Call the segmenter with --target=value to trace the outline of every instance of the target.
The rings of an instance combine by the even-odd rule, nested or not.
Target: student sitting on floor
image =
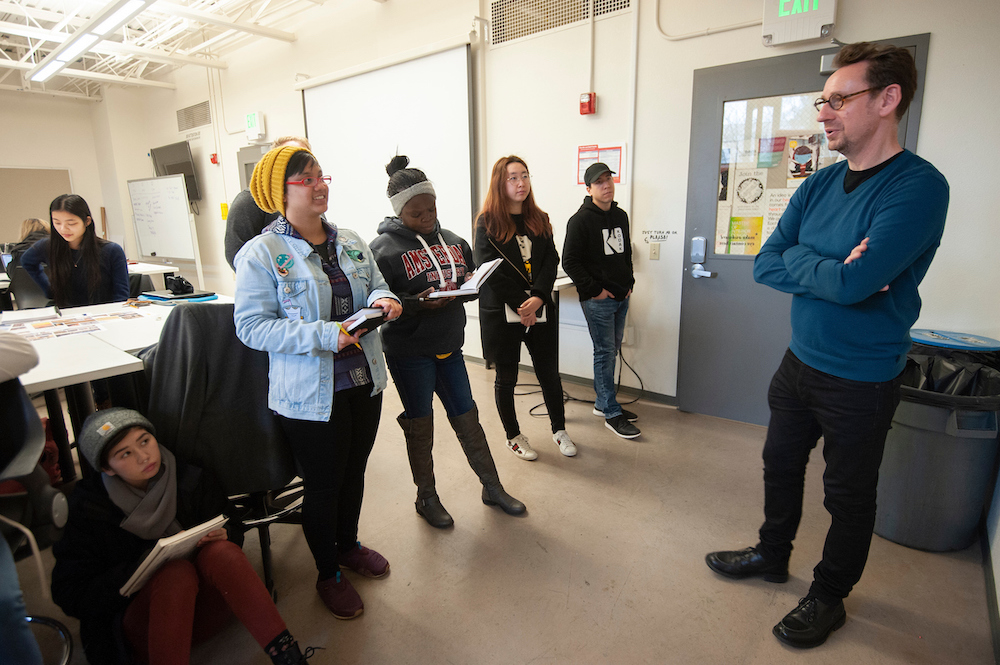
[[[52,598],[69,615],[81,619],[81,637],[88,661],[94,664],[134,663],[189,663],[191,645],[217,633],[234,613],[275,663],[288,665],[306,662],[267,591],[239,546],[227,540],[226,529],[211,531],[199,541],[197,552],[191,559],[177,559],[162,566],[134,596],[124,598],[119,592],[159,538],[172,535],[221,514],[228,499],[206,471],[176,460],[170,451],[157,445],[153,425],[137,411],[117,407],[91,414],[78,437],[80,452],[100,474],[92,474],[78,483],[70,497],[69,519],[62,539],[52,548],[57,560],[52,575]]]

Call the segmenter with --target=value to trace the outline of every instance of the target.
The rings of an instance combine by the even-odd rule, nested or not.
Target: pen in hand
[[[334,322],[342,333],[346,336],[350,337],[352,336],[344,327],[340,322]],[[358,342],[353,343],[359,349],[363,349]]]

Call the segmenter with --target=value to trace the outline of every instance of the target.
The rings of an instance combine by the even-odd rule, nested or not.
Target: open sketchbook
[[[170,561],[186,557],[194,551],[202,537],[212,531],[222,528],[228,519],[223,514],[219,516],[194,527],[180,532],[172,536],[159,539],[151,551],[141,563],[133,574],[120,590],[121,595],[127,597],[137,592],[152,576],[161,566]]]
[[[473,295],[477,295],[482,285],[492,274],[502,261],[501,257],[482,264],[475,270],[470,278],[459,289],[446,291],[434,291],[426,297],[432,299]]]

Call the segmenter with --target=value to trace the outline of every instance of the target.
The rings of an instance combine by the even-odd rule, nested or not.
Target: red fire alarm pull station
[[[580,115],[594,114],[596,111],[596,94],[592,92],[584,93],[580,96]]]

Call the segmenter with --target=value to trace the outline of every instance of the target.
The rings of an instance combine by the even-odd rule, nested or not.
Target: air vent
[[[177,116],[178,132],[184,132],[193,128],[211,124],[211,115],[209,101],[205,101],[176,111]]]
[[[491,38],[494,46],[516,39],[590,19],[591,0],[492,0],[491,5]],[[630,0],[595,0],[594,5],[594,16],[598,17],[630,8]]]

